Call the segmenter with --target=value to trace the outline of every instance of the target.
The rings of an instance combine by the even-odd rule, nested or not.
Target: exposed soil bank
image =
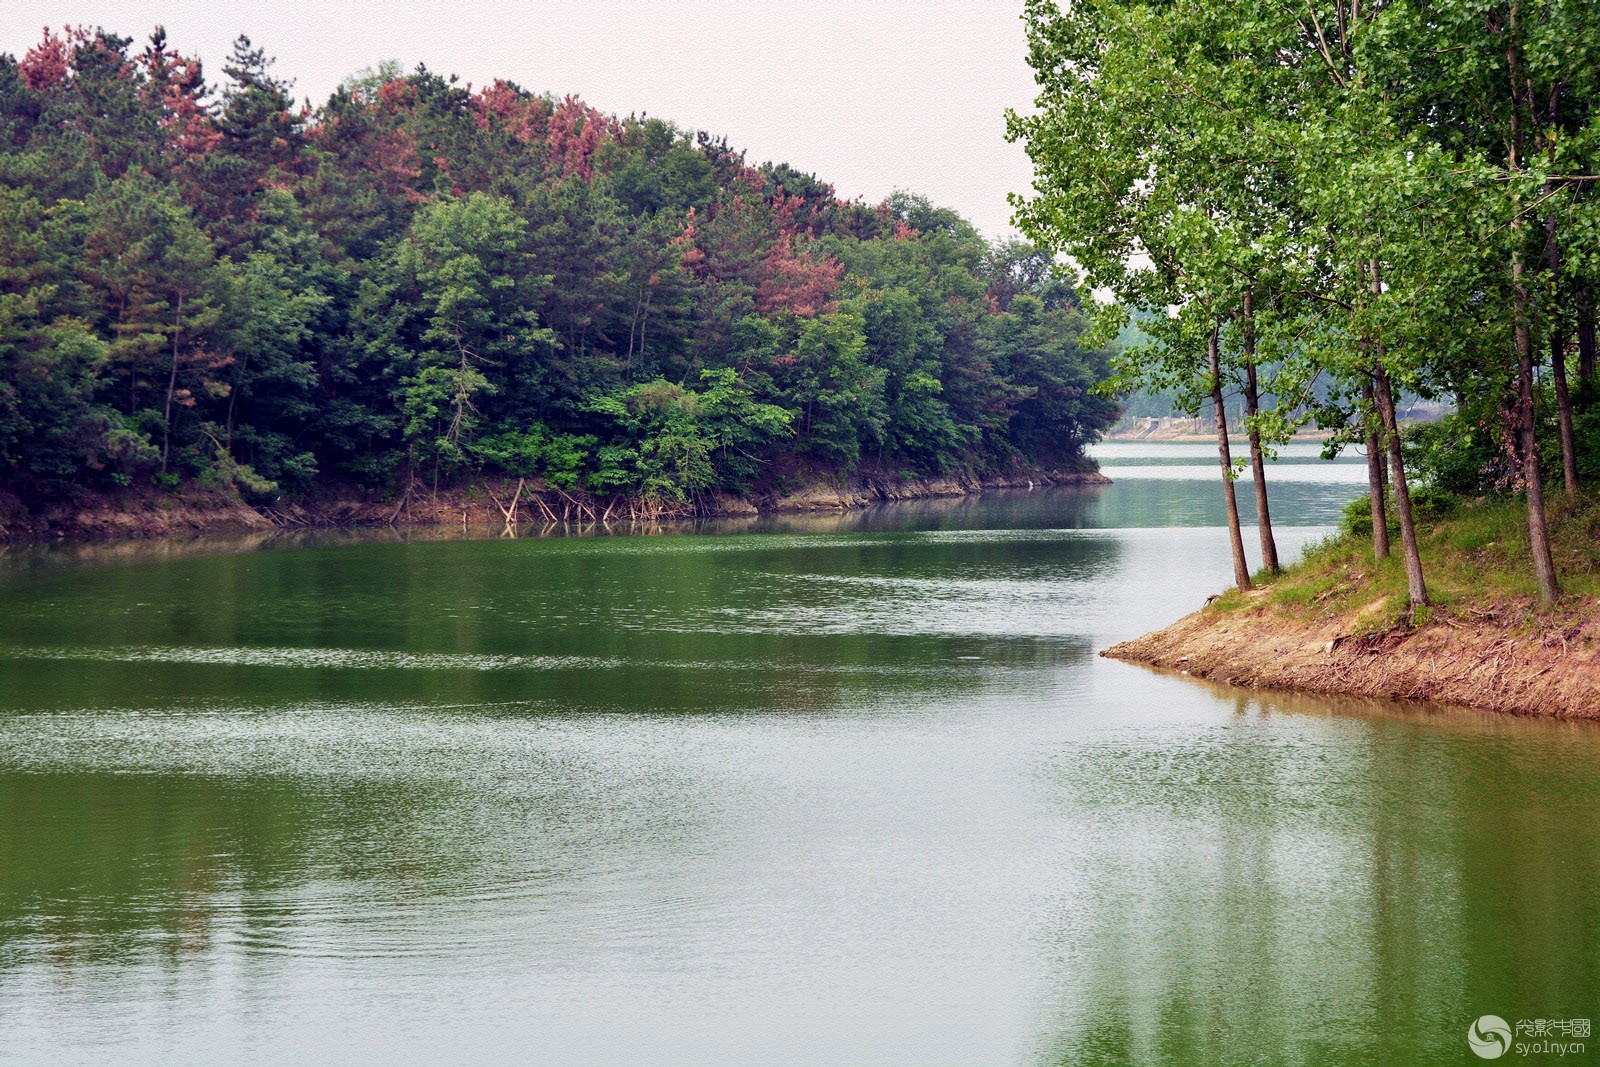
[[[1358,611],[1318,621],[1289,618],[1269,605],[1229,611],[1214,607],[1198,611],[1161,630],[1107,649],[1102,656],[1182,671],[1198,677],[1243,686],[1362,697],[1426,700],[1517,714],[1573,718],[1600,718],[1600,604],[1588,599],[1531,629],[1528,604],[1511,603],[1486,610],[1468,609],[1454,615],[1439,610],[1431,623],[1415,629],[1363,630]]]
[[[1058,470],[1054,471],[1034,471],[1018,474],[978,476],[966,473],[957,473],[935,478],[903,479],[867,473],[848,480],[842,485],[814,483],[796,491],[757,498],[751,512],[800,512],[846,510],[890,501],[963,496],[998,488],[1031,488],[1049,485],[1089,485],[1110,484],[1110,479],[1094,470]]]
[[[232,533],[275,530],[278,526],[263,512],[244,503],[235,493],[213,490],[165,492],[149,488],[131,488],[110,493],[90,495],[75,501],[55,501],[29,506],[12,495],[0,493],[0,541],[17,542],[44,540],[120,540],[207,533]]]
[[[410,493],[390,496],[335,489],[309,501],[251,507],[232,491],[189,488],[175,492],[136,488],[30,507],[12,495],[0,493],[0,541],[111,540],[345,526],[408,526],[504,527],[510,514],[523,527],[567,523],[586,523],[849,510],[889,501],[964,496],[993,488],[1109,484],[1109,479],[1091,469],[1024,472],[1006,475],[951,474],[935,478],[900,478],[869,470],[843,479],[805,480],[796,487],[770,489],[747,498],[716,494],[693,504],[654,504],[623,498],[601,498],[526,481],[518,492],[518,479],[489,478],[437,490],[416,486]]]

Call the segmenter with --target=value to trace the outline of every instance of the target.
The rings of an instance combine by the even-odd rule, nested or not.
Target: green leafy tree
[[[411,313],[391,319],[379,343],[408,350],[400,358],[410,370],[398,382],[404,421],[403,433],[415,459],[457,468],[470,458],[464,447],[472,439],[484,414],[479,402],[515,377],[519,393],[536,392],[543,370],[541,357],[554,339],[549,330],[540,326],[534,303],[547,278],[535,273],[533,259],[526,247],[526,225],[505,200],[477,192],[462,198],[440,198],[420,208],[406,237],[394,247],[385,298],[405,301]]]
[[[866,465],[908,474],[1073,460],[1111,415],[1075,396],[1077,344],[1044,344],[1043,329],[1075,330],[1069,289],[1037,250],[990,246],[956,213],[905,191],[876,206],[840,200],[828,184],[789,163],[753,165],[723,139],[646,118],[615,119],[571,95],[558,101],[498,80],[476,90],[420,66],[407,73],[391,61],[349,78],[316,110],[298,109],[264,49],[241,36],[213,92],[200,65],[157,28],[137,55],[114,33],[74,27],[0,63],[0,482],[32,496],[104,487],[148,475],[173,488],[187,479],[257,497],[313,493],[337,483],[408,492],[422,471],[439,482],[484,468],[565,489],[643,494],[661,507],[686,508],[715,491],[762,492],[797,468],[835,474]],[[1004,324],[1025,295],[1045,302],[1037,328]]]

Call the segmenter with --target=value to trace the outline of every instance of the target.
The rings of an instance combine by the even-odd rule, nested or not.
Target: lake
[[[656,535],[457,539],[381,532],[82,549],[10,549],[0,560],[0,1063],[918,1064],[1466,1062],[1473,1018],[1570,1019],[1600,1014],[1600,729],[1448,709],[1256,694],[1098,658],[1097,651],[1186,614],[1232,580],[1214,457],[1206,445],[1103,444],[1098,451],[1114,484],[897,504],[850,514],[683,527]],[[1271,470],[1275,522],[1287,556],[1329,532],[1366,477],[1361,460],[1326,463],[1298,443]]]

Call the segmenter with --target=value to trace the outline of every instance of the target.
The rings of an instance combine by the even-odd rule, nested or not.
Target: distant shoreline
[[[536,479],[484,478],[435,491],[418,488],[408,497],[345,490],[302,501],[253,506],[234,493],[211,489],[168,492],[149,488],[124,490],[29,508],[15,497],[0,497],[0,543],[96,542],[308,529],[383,528],[540,529],[546,527],[615,527],[700,518],[754,517],[758,515],[843,512],[893,501],[962,497],[997,489],[1070,485],[1106,485],[1112,480],[1087,463],[1080,469],[1029,470],[1002,475],[955,472],[943,476],[906,478],[868,469],[843,478],[809,478],[799,484],[744,497],[718,493],[687,504],[660,504],[624,497],[604,498],[548,486]]]
[[[1118,443],[1138,442],[1181,443],[1213,443],[1217,440],[1215,430],[1210,431],[1162,427],[1150,432],[1139,430],[1123,430],[1106,432],[1102,437],[1102,441]],[[1321,442],[1333,437],[1333,431],[1319,429],[1302,431],[1294,435],[1291,441]],[[1230,432],[1229,437],[1230,442],[1248,442],[1247,435]]]

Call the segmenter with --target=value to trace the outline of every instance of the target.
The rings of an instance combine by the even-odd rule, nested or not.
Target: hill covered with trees
[[[687,510],[713,492],[749,494],[769,485],[869,468],[902,477],[1070,466],[1116,411],[1088,389],[1108,372],[1104,354],[1082,348],[1075,290],[1033,246],[989,243],[957,215],[904,192],[875,207],[839,198],[830,186],[785,164],[752,165],[725,141],[654,118],[605,115],[574,97],[557,100],[502,81],[475,89],[421,67],[407,75],[388,63],[351,78],[319,108],[299,107],[263,52],[241,36],[217,86],[158,29],[143,45],[99,28],[48,32],[20,58],[0,55],[0,487],[29,502],[140,488],[232,487],[254,501],[313,497],[331,487],[391,496],[486,476],[527,477],[564,490]]]

